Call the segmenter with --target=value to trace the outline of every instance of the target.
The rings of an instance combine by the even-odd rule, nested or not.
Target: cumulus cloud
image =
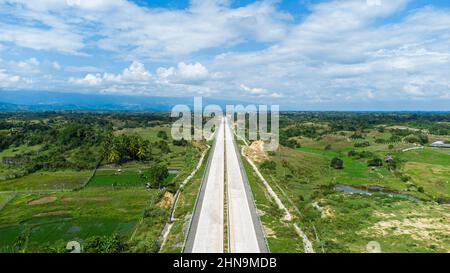
[[[143,63],[137,61],[133,61],[131,65],[123,70],[123,72],[119,74],[107,73],[100,74],[100,73],[93,74],[89,73],[83,78],[75,78],[71,77],[68,82],[82,85],[89,85],[94,86],[113,83],[114,84],[145,84],[151,81],[152,77],[150,73],[145,67]]]
[[[166,68],[162,67],[158,68],[156,72],[159,78],[162,82],[169,83],[189,83],[191,84],[203,82],[209,78],[210,74],[208,70],[205,66],[198,62],[191,64],[187,64],[183,62],[179,62],[177,68],[173,67]]]
[[[260,95],[267,94],[268,91],[266,89],[260,88],[251,88],[243,84],[240,85],[241,89],[245,91],[251,95]]]
[[[61,70],[62,67],[61,66],[58,62],[54,61],[53,63],[52,61],[52,65],[53,69],[57,70]]]
[[[279,1],[256,1],[237,7],[229,0],[192,0],[186,9],[171,9],[142,7],[130,1],[71,0],[69,5],[59,0],[28,1],[22,0],[0,0],[0,15],[11,20],[0,20],[0,43],[38,50],[71,54],[85,54],[87,66],[61,63],[61,73],[85,73],[82,77],[70,78],[69,82],[87,90],[114,93],[136,92],[142,94],[184,95],[200,94],[284,103],[301,107],[302,103],[332,103],[338,101],[356,102],[365,101],[392,101],[404,99],[448,99],[450,86],[450,38],[448,34],[450,23],[449,9],[410,5],[410,0],[334,0],[308,5],[309,11],[296,20],[278,8]],[[18,60],[13,64],[4,60],[2,73],[22,77]],[[98,69],[97,57],[89,56],[92,50],[110,58],[111,66],[101,64],[104,69]],[[138,60],[123,70],[115,62],[125,60]],[[36,67],[28,58],[22,66],[43,69],[44,59]],[[152,67],[152,74],[143,64]]]
[[[11,0],[0,0],[0,15],[8,16],[13,13],[16,18],[15,24],[7,23],[0,24],[0,41],[11,42],[19,46],[42,50],[56,50],[73,54],[79,53],[87,47],[87,39],[93,45],[106,50],[125,52],[130,56],[149,57],[164,57],[182,54],[188,54],[204,49],[222,46],[228,46],[243,42],[249,39],[265,42],[278,41],[286,34],[286,24],[292,17],[277,10],[273,1],[256,2],[238,9],[230,7],[230,1],[191,1],[190,8],[183,10],[156,9],[140,7],[130,1],[122,0],[70,0],[66,1],[48,0],[41,1]]]
[[[8,86],[15,83],[19,82],[21,79],[21,77],[17,75],[13,75],[6,73],[6,71],[2,69],[0,69],[0,83],[2,87]]]
[[[264,88],[282,90],[284,102],[296,101],[296,104],[329,102],[342,100],[353,101],[370,100],[374,101],[425,98],[434,99],[444,98],[448,93],[449,79],[446,75],[450,74],[450,68],[448,28],[450,24],[450,12],[446,10],[439,10],[429,7],[413,10],[394,22],[383,24],[385,18],[404,11],[407,0],[381,1],[381,5],[367,5],[365,1],[350,0],[325,2],[313,6],[310,14],[301,22],[293,27],[286,39],[263,50],[243,53],[233,52],[217,55],[212,66],[228,71],[239,71],[227,79],[238,86],[241,81],[257,83]]]

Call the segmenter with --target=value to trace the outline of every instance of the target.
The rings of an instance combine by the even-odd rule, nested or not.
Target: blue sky
[[[409,109],[431,108],[436,102],[450,108],[450,81],[450,2],[433,0],[350,0],[330,1],[308,0],[234,0],[137,0],[133,1],[117,0],[0,0],[0,90],[24,90],[153,96],[206,96],[215,98],[234,99],[263,103],[278,103],[289,109],[325,109],[336,104],[342,109],[352,110],[356,105],[363,105],[369,109],[383,109],[383,105],[399,103],[399,109],[407,104]]]

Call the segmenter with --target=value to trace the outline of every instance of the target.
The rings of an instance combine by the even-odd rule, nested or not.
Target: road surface
[[[224,253],[224,173],[224,119],[216,133],[216,138],[205,175],[203,179],[202,186],[199,195],[189,231],[188,237],[185,246],[184,252],[191,253]]]
[[[215,136],[215,140],[204,176],[185,244],[184,253],[224,253],[224,230],[224,208],[225,200],[224,196],[225,180],[227,184],[227,209],[228,251],[234,253],[255,253],[268,252],[262,229],[253,200],[251,190],[237,150],[231,129],[226,118],[223,118]]]
[[[253,202],[251,190],[248,183],[245,171],[242,166],[241,159],[238,153],[231,128],[228,123],[228,119],[225,120],[225,139],[226,161],[227,190],[228,208],[228,244],[230,253],[255,253],[268,252],[267,249],[262,228],[257,215],[255,206]]]

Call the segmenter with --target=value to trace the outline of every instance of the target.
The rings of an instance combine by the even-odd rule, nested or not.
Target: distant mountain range
[[[0,90],[0,112],[23,112],[46,111],[109,111],[140,112],[151,111],[155,112],[170,111],[173,106],[180,104],[187,105],[193,109],[194,97],[167,97],[145,96],[106,95],[98,94],[72,93],[59,92],[37,91],[8,91]],[[344,102],[336,101],[311,104],[306,101],[297,103],[293,102],[280,106],[280,111],[367,111],[371,112],[384,111],[392,112],[405,111],[414,112],[418,111],[433,112],[446,112],[450,111],[450,100],[397,101],[362,101],[357,103],[353,102]],[[213,104],[220,105],[225,112],[225,106],[229,104],[234,105],[243,104],[241,105],[258,104],[257,101],[249,102],[247,101],[218,99],[203,97],[203,106]]]
[[[58,92],[36,91],[0,91],[0,112],[30,111],[61,111],[65,110],[80,111],[130,111],[134,112],[145,111],[170,111],[173,106],[180,104],[187,105],[192,108],[194,101],[194,97],[159,97],[137,96],[104,95],[96,94],[68,93]],[[203,98],[203,105],[212,104],[216,104],[222,106],[225,111],[225,104],[248,104],[247,102],[237,101],[215,100],[217,99]]]

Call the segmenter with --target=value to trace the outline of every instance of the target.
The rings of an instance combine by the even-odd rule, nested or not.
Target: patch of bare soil
[[[35,214],[34,217],[40,217],[53,216],[68,215],[72,212],[70,211],[66,211],[62,210],[64,211],[58,211],[46,212]]]
[[[57,199],[57,197],[53,196],[48,196],[44,197],[30,201],[29,203],[28,201],[28,205],[34,206],[35,205],[41,205],[51,203],[56,201]]]
[[[383,236],[390,235],[410,235],[414,240],[423,241],[433,241],[439,244],[443,243],[443,238],[450,238],[450,213],[445,209],[447,208],[443,206],[433,210],[434,215],[427,214],[425,211],[420,211],[407,213],[399,210],[399,215],[407,215],[407,217],[399,219],[397,216],[392,213],[383,213],[377,212],[375,215],[381,218],[381,220],[368,229],[360,232],[366,234],[375,234]]]
[[[111,197],[105,196],[94,196],[90,197],[65,197],[61,199],[61,200],[65,202],[82,201],[108,201],[112,199]]]
[[[268,155],[267,154],[264,150],[264,142],[260,140],[256,141],[255,141],[249,146],[244,149],[245,154],[254,162],[256,163],[260,163],[264,161],[269,159]]]
[[[271,229],[269,227],[263,226],[264,231],[265,235],[269,237],[273,237],[276,238],[276,233]]]
[[[317,202],[313,202],[312,205],[315,208],[321,213],[321,218],[333,218],[335,215],[335,210],[328,206],[319,205],[319,203]]]
[[[423,218],[421,219],[414,219],[392,220],[382,221],[377,223],[372,227],[369,230],[375,233],[383,236],[388,235],[390,231],[395,235],[410,235],[413,239],[422,241],[423,240],[433,240],[440,241],[436,238],[436,234],[442,234],[447,233],[447,236],[450,236],[450,232],[447,224],[440,222],[440,219],[434,218]]]
[[[171,193],[167,191],[166,191],[161,201],[160,201],[158,205],[161,207],[168,209],[170,208],[172,204],[174,199],[174,195]]]
[[[192,141],[192,145],[201,151],[203,151],[207,149],[207,147],[204,143],[197,141]]]

